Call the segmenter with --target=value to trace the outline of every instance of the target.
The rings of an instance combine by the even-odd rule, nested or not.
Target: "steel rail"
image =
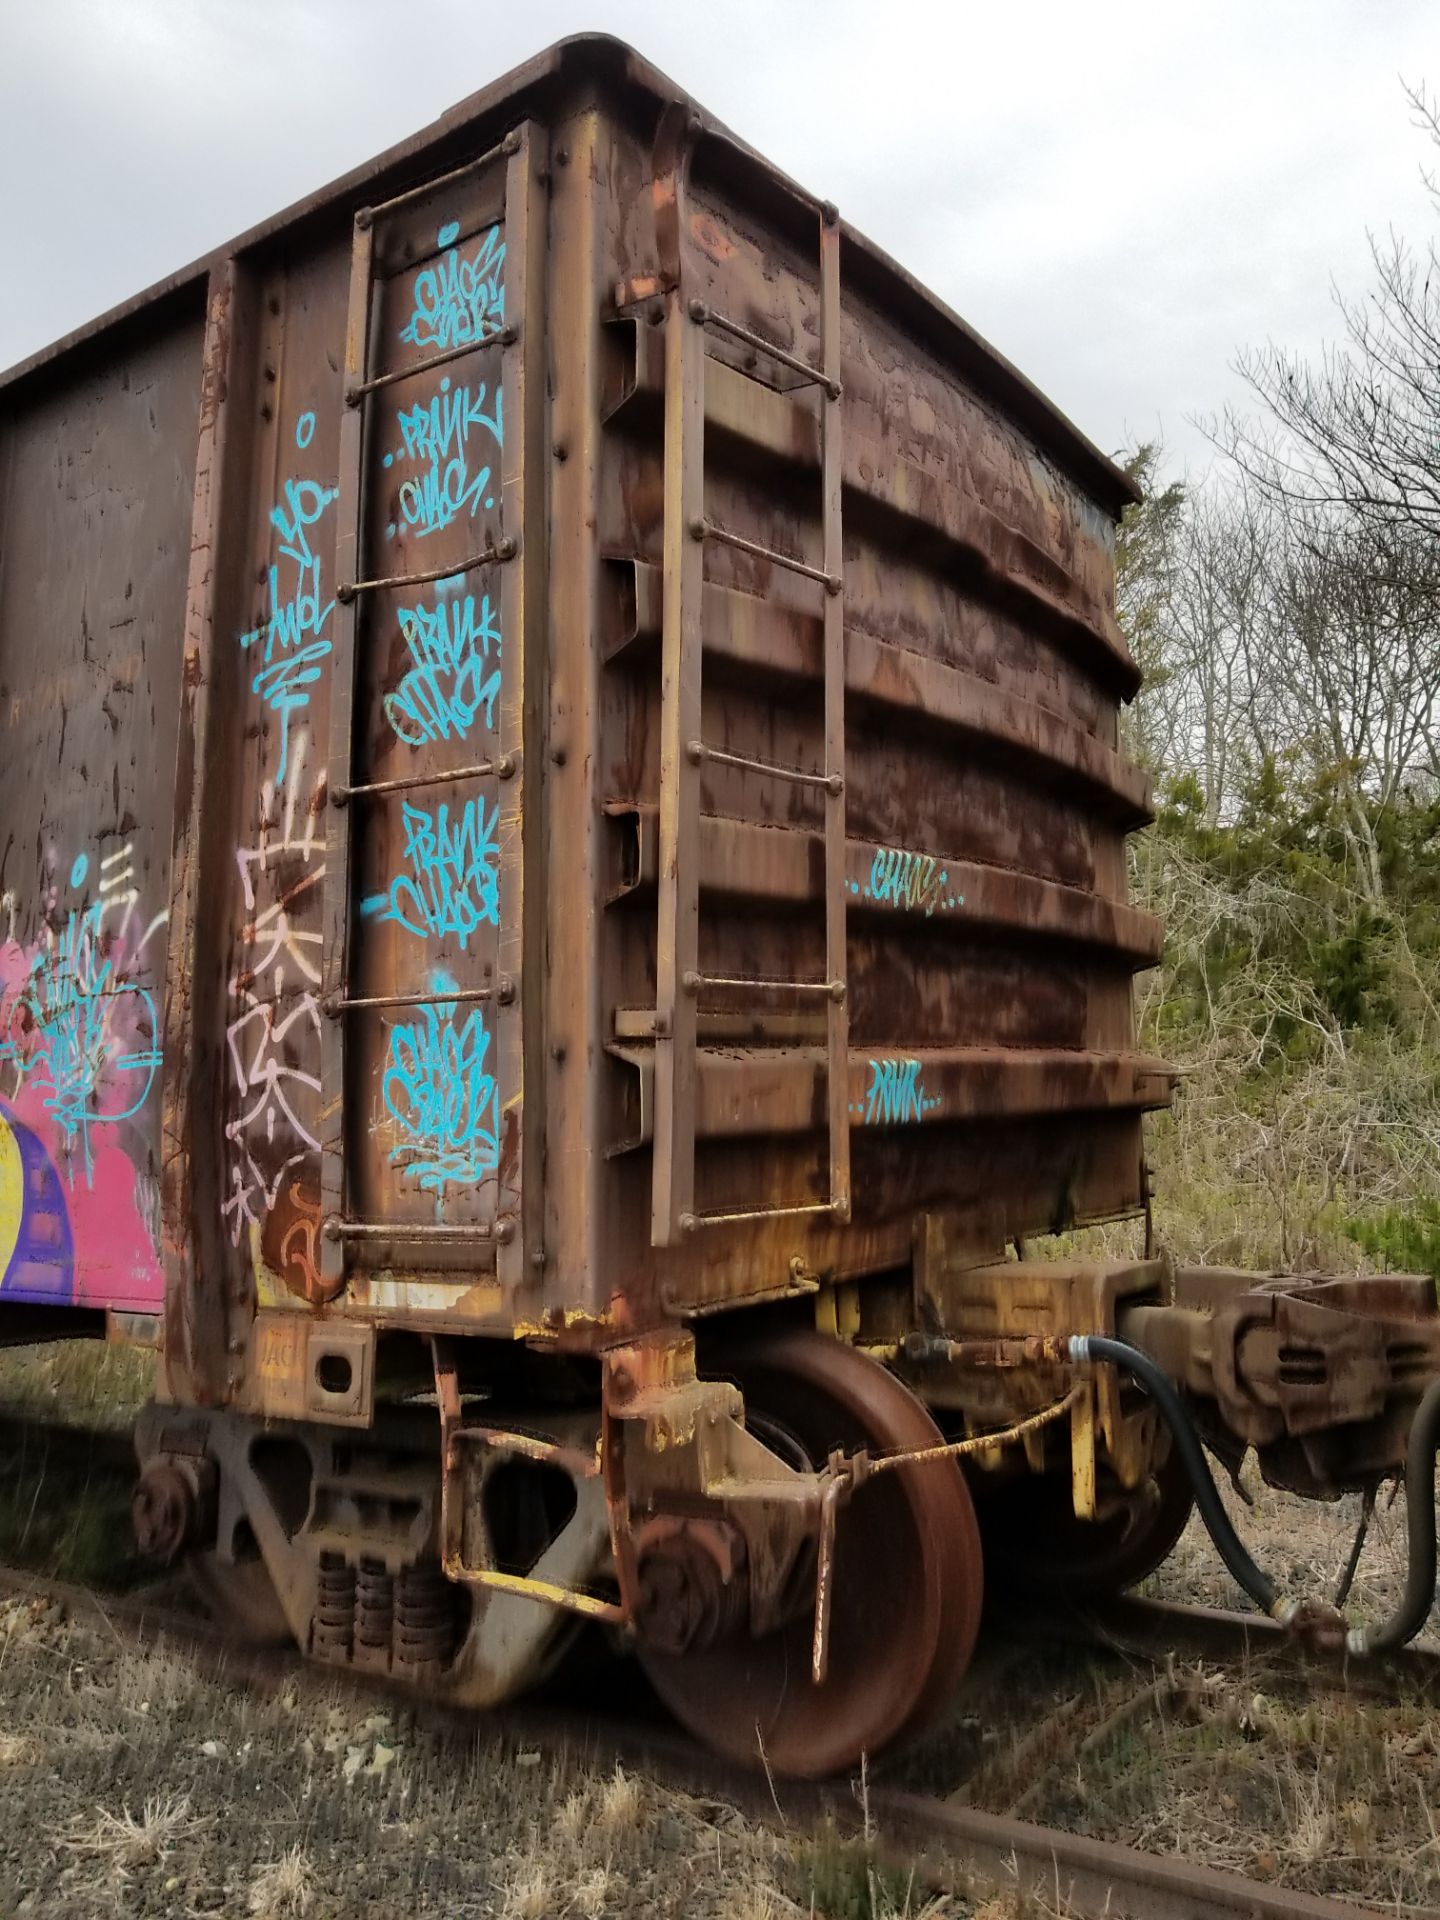
[[[384,1676],[308,1659],[295,1650],[239,1646],[211,1621],[179,1610],[168,1588],[112,1595],[0,1565],[0,1595],[44,1599],[104,1633],[147,1646],[163,1638],[214,1682],[272,1691],[307,1677],[327,1689],[343,1679],[359,1691],[408,1700],[422,1724],[460,1729],[473,1738],[478,1720],[508,1744],[537,1747],[594,1765],[642,1770],[664,1785],[735,1804],[755,1820],[814,1830],[827,1824],[871,1845],[878,1859],[906,1871],[927,1894],[999,1889],[1061,1902],[1075,1920],[1117,1920],[1125,1913],[1153,1920],[1380,1920],[1377,1911],[1024,1821],[944,1803],[872,1781],[858,1794],[853,1781],[811,1783],[781,1780],[720,1761],[680,1732],[570,1709],[524,1704],[479,1715],[424,1696]]]
[[[1033,1630],[1080,1643],[1153,1658],[1173,1656],[1235,1665],[1259,1657],[1290,1665],[1311,1684],[1345,1687],[1368,1693],[1391,1693],[1398,1678],[1430,1687],[1440,1686],[1440,1645],[1413,1643],[1395,1654],[1348,1655],[1342,1647],[1314,1646],[1271,1618],[1250,1612],[1123,1594],[1085,1605],[1051,1607],[1033,1621]],[[1032,1625],[1024,1614],[1006,1626],[1025,1633]]]
[[[642,1769],[666,1785],[729,1800],[757,1818],[813,1828],[825,1822],[870,1841],[879,1856],[911,1871],[927,1892],[952,1892],[976,1885],[1061,1901],[1076,1920],[1134,1914],[1157,1920],[1357,1920],[1374,1910],[1084,1836],[870,1781],[858,1795],[853,1781],[811,1783],[783,1780],[718,1759],[679,1730],[575,1707],[522,1703],[478,1715],[383,1675],[305,1658],[297,1649],[243,1646],[221,1625],[180,1605],[177,1579],[126,1592],[102,1592],[0,1563],[0,1595],[44,1599],[104,1633],[148,1645],[164,1638],[215,1682],[269,1690],[308,1676],[321,1686],[343,1681],[367,1692],[403,1699],[428,1723],[474,1732],[479,1724],[507,1742],[584,1755],[592,1764]],[[1440,1679],[1440,1648],[1413,1646],[1390,1658],[1307,1657],[1289,1632],[1264,1616],[1127,1595],[1084,1607],[1049,1607],[1041,1617],[1008,1616],[1005,1631],[1160,1659],[1172,1654],[1233,1664],[1257,1657],[1294,1664],[1307,1683],[1356,1685],[1370,1693],[1403,1676],[1430,1684]],[[92,1429],[0,1413],[0,1457],[63,1457],[118,1473],[134,1460],[128,1432]]]

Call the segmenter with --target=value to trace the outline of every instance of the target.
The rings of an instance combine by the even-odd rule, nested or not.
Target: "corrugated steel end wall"
[[[504,835],[500,785],[367,805],[348,816],[346,994],[486,991],[513,960],[526,1030],[527,1214],[518,1263],[479,1243],[357,1244],[342,1305],[363,1314],[493,1326],[716,1300],[784,1285],[791,1273],[903,1265],[920,1210],[945,1210],[980,1247],[1141,1203],[1140,1110],[1168,1097],[1165,1078],[1134,1054],[1129,975],[1155,957],[1157,928],[1125,903],[1124,833],[1147,816],[1144,784],[1117,751],[1117,705],[1135,682],[1111,615],[1113,489],[1093,462],[1019,428],[890,267],[848,234],[842,246],[848,953],[854,1225],[786,1219],[650,1247],[665,385],[659,328],[617,297],[656,269],[651,143],[661,100],[638,64],[621,87],[581,61],[520,102],[502,97],[389,174],[402,187],[473,155],[534,112],[526,325],[544,350],[492,344],[367,402],[360,493],[342,489],[345,359],[356,206],[380,197],[374,184],[324,201],[207,274],[208,312],[185,294],[0,400],[0,718],[6,1131],[33,1198],[10,1206],[36,1292],[154,1304],[168,1260],[171,1350],[220,1384],[227,1327],[261,1305],[326,1297],[320,1158],[328,1127],[345,1145],[344,1209],[355,1218],[483,1225],[507,1206],[496,1005],[432,1002],[347,1023],[339,1106],[326,1082],[326,881],[336,830],[325,787],[339,733],[357,785],[493,763],[522,653],[535,729]],[[824,1026],[799,998],[756,1007],[718,992],[699,1012],[696,1193],[706,1210],[813,1198],[824,1182]],[[701,771],[700,954],[706,974],[810,978],[823,968],[823,868],[815,794],[718,762]],[[735,549],[706,549],[703,733],[735,756],[818,765],[821,618],[812,586]],[[510,294],[513,158],[410,205],[384,226],[371,375],[417,365]],[[818,298],[812,215],[785,184],[723,139],[699,146],[686,246],[698,294],[797,355],[815,353]],[[706,509],[754,541],[803,555],[819,540],[816,397],[757,386],[720,352],[707,375]],[[353,627],[353,713],[337,724],[333,671],[340,574],[455,566],[515,533],[544,563],[524,634],[501,630],[515,564],[364,598]],[[528,959],[487,906],[485,844],[529,842]],[[94,1192],[130,1237],[87,1227]],[[77,1006],[103,1044],[72,1046]]]

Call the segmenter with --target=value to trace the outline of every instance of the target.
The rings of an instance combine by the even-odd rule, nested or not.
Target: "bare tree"
[[[1237,366],[1284,436],[1278,442],[1235,414],[1227,416],[1219,437],[1238,463],[1277,496],[1310,507],[1333,507],[1399,534],[1404,528],[1433,540],[1440,531],[1440,255],[1433,240],[1421,255],[1393,232],[1369,238],[1375,282],[1362,300],[1335,293],[1344,338],[1315,364],[1275,346],[1242,354]],[[1405,90],[1416,123],[1440,149],[1440,106],[1421,89]],[[1440,208],[1440,187],[1426,174],[1432,198]]]
[[[1284,719],[1277,710],[1276,687],[1267,670],[1265,639],[1272,623],[1273,567],[1276,536],[1275,516],[1264,499],[1242,484],[1223,487],[1215,481],[1195,493],[1176,542],[1177,558],[1169,617],[1169,646],[1178,693],[1175,705],[1183,708],[1181,763],[1193,772],[1205,796],[1207,821],[1212,827],[1232,812],[1243,773],[1273,750]]]

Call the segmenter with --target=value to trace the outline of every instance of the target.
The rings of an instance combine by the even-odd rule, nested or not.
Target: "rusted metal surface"
[[[1170,1074],[1135,1048],[1130,978],[1158,953],[1158,927],[1126,901],[1125,834],[1149,816],[1148,782],[1120,751],[1117,709],[1137,683],[1113,616],[1113,523],[1130,487],[1004,364],[870,246],[614,42],[556,49],[405,146],[225,251],[183,292],[0,383],[0,679],[41,670],[45,719],[12,696],[0,783],[1,879],[19,903],[0,993],[0,1070],[56,1089],[63,1054],[33,1036],[98,982],[112,997],[93,1090],[31,1211],[79,1227],[92,1186],[130,1200],[149,1288],[84,1296],[140,1315],[164,1302],[163,1397],[146,1431],[148,1537],[193,1541],[218,1585],[256,1591],[315,1656],[492,1703],[538,1672],[573,1614],[633,1631],[680,1710],[738,1753],[761,1720],[772,1765],[823,1771],[921,1725],[966,1664],[979,1606],[979,1549],[960,1456],[998,1483],[1022,1469],[1064,1477],[1085,1517],[1142,1502],[1164,1442],[1107,1369],[1075,1375],[1057,1340],[1112,1328],[1121,1303],[1163,1298],[1153,1265],[1104,1272],[1001,1263],[1010,1242],[1143,1208],[1142,1113],[1169,1101]],[[108,707],[131,586],[156,655],[144,728]],[[732,1352],[718,1342],[725,1308],[785,1302],[786,1321]],[[183,1512],[172,1462],[199,1451],[219,1472],[202,1524]],[[151,865],[121,928],[107,898],[121,854]],[[98,977],[73,962],[96,886]],[[71,974],[49,1003],[34,988],[34,954]],[[59,830],[99,835],[100,867],[56,839]],[[85,684],[75,727],[52,662]],[[164,1206],[146,1209],[163,1120]]]
[[[1233,1269],[1181,1269],[1158,1302],[1128,1304],[1119,1315],[1119,1333],[1152,1355],[1192,1395],[1208,1423],[1207,1437],[1220,1455],[1238,1465],[1247,1447],[1254,1447],[1263,1475],[1271,1484],[1324,1495],[1367,1486],[1403,1465],[1410,1422],[1421,1392],[1440,1370],[1440,1310],[1430,1276],[1261,1276]]]
[[[794,1262],[819,1274],[884,1271],[928,1207],[1001,1239],[1139,1208],[1141,1111],[1169,1098],[1163,1069],[1133,1054],[1129,975],[1155,953],[1155,927],[1125,903],[1124,832],[1147,814],[1146,784],[1117,751],[1116,705],[1134,684],[1110,607],[1111,523],[1126,483],[884,258],[623,50],[584,42],[553,53],[209,265],[207,330],[187,320],[188,359],[145,336],[143,316],[5,382],[6,525],[0,664],[21,673],[20,626],[40,635],[45,548],[23,464],[42,429],[70,450],[69,383],[113,337],[117,372],[161,354],[186,419],[177,488],[156,487],[107,419],[103,438],[122,498],[141,488],[179,606],[130,813],[176,857],[150,912],[171,909],[170,953],[145,986],[165,1008],[167,1366],[184,1394],[242,1397],[254,1313],[320,1307],[375,1322],[494,1332],[616,1324],[783,1290]],[[16,847],[104,823],[37,818],[51,744],[20,712]],[[66,549],[88,618],[123,618],[124,588],[83,526]],[[12,890],[38,926],[46,880],[27,871]],[[83,725],[62,750],[86,770],[85,796],[97,787]]]
[[[196,488],[207,483],[196,453],[215,430],[220,395],[203,381],[204,301],[166,310],[142,337],[98,345],[65,381],[38,382],[0,397],[0,1249],[0,1286],[7,1296],[40,1304],[156,1311],[164,1294],[160,1233],[162,1021],[177,737],[185,692],[184,641]]]
[[[642,1639],[639,1656],[660,1695],[683,1722],[727,1757],[809,1777],[823,1776],[896,1739],[917,1735],[949,1697],[969,1660],[978,1626],[982,1585],[979,1545],[970,1498],[952,1458],[896,1461],[896,1471],[859,1478],[845,1462],[862,1453],[914,1455],[942,1445],[939,1431],[914,1396],[863,1354],[812,1331],[774,1333],[728,1350],[721,1365],[737,1407],[742,1393],[750,1436],[731,1424],[728,1442],[698,1399],[697,1443],[718,1461],[729,1452],[726,1477],[705,1475],[719,1512],[744,1534],[753,1614],[755,1582],[768,1574],[781,1603],[763,1636],[722,1632],[689,1641],[682,1651]],[[782,1458],[802,1463],[788,1476],[807,1513],[815,1551],[792,1567],[789,1552],[775,1560],[776,1513],[785,1511]],[[666,1489],[668,1447],[627,1465],[627,1479],[663,1512],[685,1481]],[[763,1439],[772,1463],[762,1471],[752,1455]],[[644,1388],[631,1401],[643,1418]],[[738,1448],[748,1438],[752,1458]]]

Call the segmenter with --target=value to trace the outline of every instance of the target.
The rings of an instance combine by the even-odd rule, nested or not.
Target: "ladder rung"
[[[506,537],[495,544],[459,562],[407,574],[374,578],[336,586],[336,597],[343,603],[348,603],[362,593],[420,585],[458,577],[483,566],[509,561],[514,558],[519,548],[514,538]]]
[[[388,780],[335,787],[330,796],[332,805],[343,806],[357,798],[388,795],[423,787],[489,777],[508,779],[516,772],[516,757],[504,753],[494,759],[447,771],[410,775]]]
[[[495,986],[422,992],[403,992],[387,995],[355,997],[332,997],[324,1002],[323,1009],[330,1017],[337,1017],[344,1012],[361,1009],[478,1003],[494,1001],[501,1005],[513,1004],[515,983],[507,976],[502,976]]]
[[[707,759],[714,762],[760,773],[799,785],[819,788],[838,796],[843,790],[843,782],[839,775],[800,769],[713,747],[698,739],[690,742],[687,749],[691,761],[697,764]]]
[[[825,1215],[846,1219],[849,1213],[848,1202],[820,1202],[701,1213],[683,1213],[679,1222],[682,1233],[690,1233],[704,1226],[721,1225],[784,1217]]]
[[[489,345],[511,346],[518,340],[518,331],[514,326],[508,325],[435,354],[410,366],[392,370],[347,388],[345,398],[346,406],[355,407],[370,393],[434,370]]]
[[[772,978],[759,976],[712,976],[688,969],[682,976],[682,983],[687,993],[698,994],[707,989],[735,989],[759,992],[813,994],[837,1001],[845,999],[846,984],[843,980],[829,979],[821,981]]]
[[[691,522],[690,530],[692,538],[698,541],[713,539],[775,564],[820,583],[833,595],[841,594],[843,583],[839,575],[833,575],[820,568],[740,535],[704,518],[697,518]]]
[[[432,194],[503,157],[510,157],[520,150],[521,136],[519,130],[507,134],[501,143],[474,159],[445,174],[370,207],[360,208],[354,217],[357,226],[368,226],[377,218]]]
[[[460,1244],[507,1242],[514,1237],[514,1223],[508,1220],[494,1224],[478,1223],[470,1225],[432,1224],[351,1220],[332,1214],[323,1221],[322,1232],[328,1240],[361,1239],[401,1242],[449,1242]]]
[[[842,390],[839,381],[829,378],[822,369],[780,347],[760,334],[727,316],[712,309],[703,300],[695,299],[690,304],[690,316],[697,323],[724,333],[764,354],[801,376],[805,382],[823,387],[831,400],[840,400]]]

